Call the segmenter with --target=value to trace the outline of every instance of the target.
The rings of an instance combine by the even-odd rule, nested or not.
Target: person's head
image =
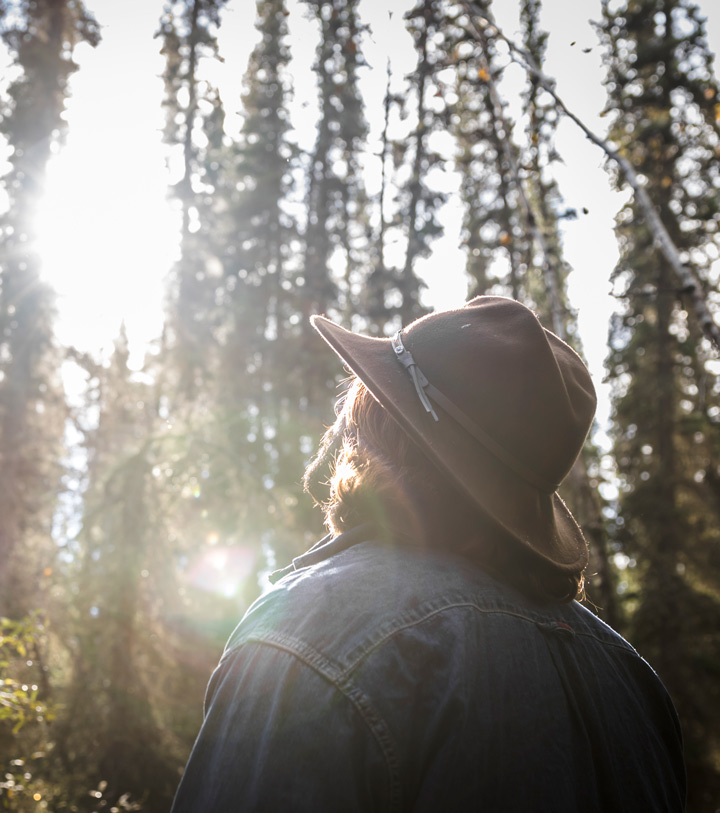
[[[447,481],[360,380],[354,377],[340,402],[336,422],[326,432],[317,455],[305,472],[305,487],[322,507],[327,529],[336,536],[363,522],[372,521],[385,538],[408,541],[420,545],[427,544],[441,532],[455,539],[473,532],[469,521],[477,512],[474,506]],[[329,472],[327,499],[322,499],[313,490],[320,467]]]
[[[471,560],[498,578],[513,585],[533,598],[546,601],[566,601],[577,597],[583,590],[582,568],[570,573],[560,572],[519,549],[498,527],[444,477],[361,382],[356,377],[346,392],[335,424],[328,429],[316,457],[305,471],[305,486],[321,506],[328,531],[336,535],[369,521],[381,539],[391,543],[421,547],[439,546]],[[325,467],[329,468],[328,495],[324,500],[316,492],[313,478]]]
[[[359,378],[349,391],[336,424],[325,438],[320,457],[337,441],[341,445],[331,475],[331,496],[325,507],[327,525],[335,534],[370,518],[394,538],[420,544],[449,545],[477,559],[484,566],[535,595],[560,599],[574,596],[587,560],[587,547],[581,532],[556,490],[580,450],[594,413],[595,394],[585,365],[565,343],[541,327],[534,314],[518,302],[498,297],[478,297],[460,309],[432,314],[416,321],[390,339],[373,339],[348,332],[323,317],[313,317],[313,325]],[[311,466],[305,481],[310,483],[315,467]]]

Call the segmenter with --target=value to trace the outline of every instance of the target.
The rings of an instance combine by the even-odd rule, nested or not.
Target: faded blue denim
[[[675,710],[657,675],[626,641],[577,603],[550,607],[534,604],[464,560],[442,553],[390,547],[367,539],[367,529],[359,528],[333,540],[325,540],[294,563],[277,585],[253,605],[231,637],[206,693],[205,719],[176,796],[172,813],[237,813],[241,811],[411,811],[433,813],[452,811],[583,813],[683,811],[685,792],[681,736]]]

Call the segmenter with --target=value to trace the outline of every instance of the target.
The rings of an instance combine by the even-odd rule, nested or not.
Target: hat
[[[590,374],[578,354],[557,336],[543,328],[533,311],[513,299],[480,295],[458,309],[432,313],[418,319],[391,338],[374,338],[352,333],[323,316],[311,316],[311,324],[411,438],[460,491],[526,549],[564,572],[579,572],[588,562],[588,550],[582,532],[555,489],[569,472],[582,447],[594,416],[596,397]]]

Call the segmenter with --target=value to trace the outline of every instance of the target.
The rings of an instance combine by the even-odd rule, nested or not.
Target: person
[[[538,812],[682,811],[686,790],[681,735],[674,707],[658,676],[627,642],[579,603],[589,553],[581,530],[556,491],[583,446],[597,404],[591,378],[578,354],[541,324],[533,312],[515,300],[484,295],[454,310],[429,314],[388,338],[372,338],[349,332],[323,316],[312,317],[313,326],[356,376],[306,478],[310,490],[323,461],[331,460],[330,497],[323,504],[328,535],[275,576],[275,586],[255,602],[232,635],[207,690],[204,721],[176,795],[172,813],[243,811],[529,811]]]

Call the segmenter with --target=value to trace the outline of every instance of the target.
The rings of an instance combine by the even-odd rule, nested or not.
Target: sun
[[[152,38],[161,4],[145,3],[129,21],[115,4],[104,2],[98,12],[103,29],[103,42],[95,49],[80,44],[73,55],[80,67],[71,79],[66,109],[67,137],[47,166],[44,196],[38,206],[36,247],[40,255],[43,278],[57,291],[56,335],[60,343],[99,356],[106,355],[124,322],[130,342],[132,366],[140,367],[148,343],[161,334],[167,276],[179,254],[179,216],[167,192],[172,181],[166,166],[167,148],[162,142],[163,113],[162,59],[157,41]],[[128,63],[127,52],[136,54]]]
[[[101,352],[109,346],[124,321],[132,344],[140,348],[161,332],[164,282],[178,252],[178,219],[167,198],[167,180],[162,160],[150,165],[146,146],[134,148],[131,140],[123,140],[122,133],[99,132],[96,126],[91,129],[76,128],[72,133],[67,148],[54,157],[49,164],[45,194],[39,205],[37,225],[37,247],[40,257],[43,277],[57,293],[56,333],[60,342],[90,352]]]

